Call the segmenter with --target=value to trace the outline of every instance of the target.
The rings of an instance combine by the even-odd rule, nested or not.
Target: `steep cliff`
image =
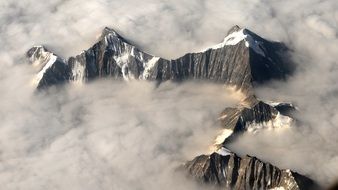
[[[248,92],[252,86],[252,82],[256,82],[260,83],[272,79],[284,79],[291,71],[291,66],[286,59],[287,48],[281,43],[268,41],[260,37],[247,29],[242,29],[235,25],[229,32],[222,43],[212,46],[201,52],[189,53],[181,57],[174,60],[168,60],[145,53],[141,51],[111,29],[105,28],[97,43],[87,50],[76,56],[70,57],[67,61],[63,61],[60,57],[57,57],[58,62],[40,55],[41,50],[47,55],[53,58],[56,56],[43,47],[33,47],[27,54],[33,64],[45,65],[49,67],[41,71],[42,78],[37,81],[39,89],[45,87],[58,83],[70,81],[79,82],[83,82],[100,77],[112,77],[118,79],[131,80],[135,79],[148,80],[155,80],[160,82],[169,80],[180,81],[191,79],[200,79],[234,86],[244,92]],[[54,69],[53,64],[62,65],[62,68]],[[58,81],[51,79],[54,78],[58,80],[60,73],[64,73],[63,77]]]
[[[242,157],[242,158],[231,152],[225,148],[221,148],[218,152],[213,153],[210,155],[202,155],[197,157],[193,160],[186,163],[184,166],[188,171],[191,176],[200,181],[229,189],[253,190],[266,189],[275,189],[294,190],[307,189],[307,190],[316,188],[314,182],[310,179],[289,170],[282,170],[268,163],[266,163],[254,157],[248,156]]]

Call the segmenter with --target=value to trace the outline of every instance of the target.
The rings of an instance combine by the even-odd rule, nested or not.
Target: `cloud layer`
[[[194,50],[198,50],[215,43],[221,42],[230,27],[236,24],[247,27],[269,38],[295,44],[308,43],[331,40],[336,38],[337,19],[336,2],[315,0],[280,1],[246,0],[237,1],[223,0],[208,1],[198,0],[183,1],[177,0],[168,1],[164,0],[160,1],[146,0],[141,2],[130,0],[119,1],[91,0],[84,2],[77,0],[52,0],[47,3],[40,1],[23,0],[19,2],[11,0],[1,0],[1,42],[7,46],[1,48],[6,53],[21,53],[34,44],[46,44],[63,56],[75,55],[93,43],[103,27],[108,26],[114,28],[122,34],[148,52],[164,57],[173,58]]]
[[[88,85],[84,88],[70,85],[64,89],[51,89],[47,92],[35,95],[27,95],[28,89],[18,92],[22,98],[16,97],[11,97],[13,92],[1,95],[1,134],[0,147],[1,151],[0,174],[0,182],[5,189],[155,189],[159,187],[166,189],[197,189],[196,185],[188,181],[183,182],[184,176],[174,172],[181,164],[199,154],[208,153],[209,148],[220,129],[215,123],[219,113],[225,106],[234,106],[238,101],[234,95],[231,99],[232,91],[218,85],[198,83],[188,83],[181,85],[166,83],[157,88],[154,83],[137,82],[125,83],[109,81],[98,81]]]
[[[133,181],[145,173],[158,174],[161,169],[148,166],[143,160],[152,158],[155,164],[162,165],[178,162],[194,147],[203,147],[215,131],[209,129],[216,113],[232,101],[220,95],[214,87],[206,85],[201,89],[211,93],[194,92],[196,84],[179,87],[169,84],[155,91],[152,84],[132,84],[126,86],[105,81],[90,85],[84,89],[68,89],[52,91],[46,94],[33,95],[33,87],[28,85],[35,71],[28,66],[20,63],[25,63],[23,55],[32,45],[43,44],[56,53],[64,57],[76,54],[92,45],[104,26],[112,27],[141,48],[150,53],[168,58],[178,57],[187,52],[197,51],[221,41],[229,28],[235,24],[246,27],[269,39],[285,42],[293,51],[292,58],[298,66],[296,73],[286,82],[275,82],[257,89],[259,98],[279,101],[284,100],[295,102],[301,110],[297,118],[303,122],[297,128],[276,133],[265,132],[246,136],[232,147],[243,153],[250,153],[284,167],[296,169],[309,175],[323,184],[330,183],[338,178],[337,150],[338,120],[338,86],[337,82],[338,70],[338,2],[334,0],[268,0],[216,0],[212,1],[194,0],[187,1],[177,0],[146,0],[142,1],[122,0],[89,0],[85,2],[78,0],[56,0],[44,1],[20,0],[0,0],[0,115],[1,123],[0,182],[9,188],[18,187],[28,187],[44,189],[63,189],[71,184],[76,188],[86,184],[88,188],[101,184],[100,188],[121,186],[130,184],[153,185],[148,179],[144,181]],[[139,163],[129,163],[127,158],[138,158]],[[115,151],[121,151],[123,156],[116,158]],[[192,134],[193,128],[197,125],[198,130]],[[187,99],[186,93],[196,99]],[[110,126],[115,126],[114,132],[110,131]],[[217,96],[217,98],[202,99],[206,97]],[[226,101],[219,105],[216,101]],[[155,154],[162,151],[166,155]],[[139,127],[146,123],[148,127]],[[57,184],[52,181],[65,182]],[[119,178],[127,175],[127,179]],[[148,155],[140,154],[147,151]]]

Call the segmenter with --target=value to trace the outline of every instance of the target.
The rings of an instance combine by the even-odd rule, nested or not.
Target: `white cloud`
[[[156,89],[155,84],[143,82],[131,82],[127,84],[109,80],[90,83],[85,88],[71,85],[63,89],[52,89],[41,94],[32,94],[33,87],[25,86],[26,81],[16,81],[14,85],[22,85],[22,87],[10,85],[18,76],[6,76],[6,80],[1,80],[1,86],[8,88],[0,94],[1,111],[0,142],[0,182],[4,189],[156,189],[199,189],[197,185],[174,172],[181,164],[199,154],[209,153],[209,147],[212,143],[220,128],[216,127],[216,120],[221,110],[227,106],[233,106],[238,102],[237,97],[231,97],[232,91],[218,85],[199,83],[188,83],[181,85],[166,82]],[[15,67],[12,71],[24,73],[27,68]]]
[[[77,0],[51,0],[47,2],[40,0],[0,0],[0,102],[1,138],[0,142],[1,178],[9,185],[25,186],[32,187],[36,185],[52,184],[49,180],[55,179],[65,182],[49,188],[61,188],[72,183],[80,186],[88,182],[88,186],[102,184],[102,188],[115,185],[114,181],[125,183],[114,171],[96,160],[92,160],[91,155],[101,155],[113,164],[114,156],[110,152],[114,147],[106,147],[113,135],[105,132],[104,119],[119,126],[127,119],[116,119],[110,113],[110,109],[121,118],[125,118],[127,114],[132,114],[134,119],[128,119],[127,127],[135,127],[134,133],[123,136],[125,147],[148,148],[150,153],[161,145],[150,145],[160,138],[174,139],[189,132],[191,126],[206,122],[211,122],[212,117],[207,116],[209,112],[216,113],[219,107],[211,100],[202,100],[211,106],[205,111],[201,112],[189,103],[185,109],[177,111],[157,94],[154,100],[147,99],[153,92],[152,88],[144,84],[126,90],[115,94],[116,87],[122,88],[120,84],[114,84],[114,89],[107,89],[99,82],[98,87],[88,86],[88,90],[69,89],[55,94],[32,96],[32,89],[27,81],[31,80],[34,71],[29,66],[12,64],[24,62],[22,56],[32,45],[43,44],[64,57],[76,54],[92,45],[104,26],[112,27],[143,49],[150,53],[168,58],[178,57],[187,52],[199,50],[222,41],[229,28],[235,24],[248,27],[259,34],[268,38],[285,42],[294,52],[292,56],[298,67],[297,72],[285,83],[273,83],[256,91],[260,98],[284,100],[296,102],[302,110],[298,118],[304,122],[297,129],[283,133],[276,137],[273,133],[258,133],[261,138],[243,137],[243,142],[250,142],[251,147],[246,150],[281,166],[295,168],[306,173],[325,184],[333,181],[337,176],[337,139],[337,99],[338,85],[337,80],[338,68],[337,64],[338,56],[338,0],[286,0],[282,1],[272,0],[216,0],[212,1],[194,0],[187,1],[177,0],[167,1],[147,0],[143,1],[121,0],[112,1],[104,0],[89,0],[85,2]],[[106,106],[104,90],[110,93],[107,98],[122,98],[130,90],[142,97],[132,98]],[[141,130],[137,126],[142,122],[165,127],[164,131]],[[140,141],[137,137],[154,132],[152,139],[144,139],[148,146],[140,147],[136,142]],[[173,150],[179,152],[185,149],[174,144],[165,144],[164,149]],[[178,99],[183,98],[178,90],[171,89],[167,92]],[[134,184],[133,177],[140,175],[140,171],[135,171],[126,182]],[[174,116],[172,121],[164,115],[165,109],[169,109]],[[160,159],[172,159],[166,156],[155,158],[156,163],[166,163]],[[187,117],[197,117],[196,123],[185,122]],[[144,108],[138,98],[147,100],[148,104]],[[88,112],[88,105],[94,106],[97,112]],[[159,103],[162,107],[157,114],[158,107],[150,107]],[[175,104],[174,98],[162,94]],[[82,128],[72,128],[81,122]],[[117,128],[123,135],[125,128]],[[131,154],[135,154],[139,151],[130,149]],[[38,179],[45,184],[34,183]],[[177,122],[175,126],[169,125],[173,121]],[[135,167],[126,167],[133,172]],[[127,162],[119,167],[129,166]],[[200,109],[205,104],[197,104]],[[96,178],[92,176],[106,176],[101,178]],[[63,157],[72,158],[64,161]],[[61,167],[67,170],[58,171]],[[166,135],[175,133],[173,137]],[[126,141],[127,137],[133,141]]]

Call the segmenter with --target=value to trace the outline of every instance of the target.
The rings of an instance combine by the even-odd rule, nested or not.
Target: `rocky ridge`
[[[109,77],[119,80],[148,80],[160,83],[169,80],[177,82],[188,80],[205,80],[232,86],[243,93],[246,98],[238,107],[225,109],[220,115],[219,119],[224,129],[216,139],[215,152],[209,155],[202,155],[186,163],[185,167],[189,174],[199,181],[218,185],[225,188],[242,189],[308,189],[315,184],[312,180],[293,171],[280,169],[251,156],[240,157],[226,148],[226,144],[236,134],[247,131],[256,131],[265,128],[274,128],[291,127],[293,120],[291,111],[296,109],[292,104],[284,103],[265,102],[257,99],[253,91],[254,86],[273,79],[284,79],[291,74],[293,67],[288,58],[288,48],[282,43],[268,41],[249,30],[235,26],[228,33],[223,42],[199,52],[189,53],[179,58],[172,60],[163,59],[141,51],[113,30],[108,28],[104,29],[100,38],[92,47],[78,55],[71,57],[66,60],[50,52],[42,46],[33,47],[27,53],[30,63],[40,71],[36,76],[34,82],[37,88],[41,90],[52,85],[58,85],[66,83],[83,83],[103,77]]]

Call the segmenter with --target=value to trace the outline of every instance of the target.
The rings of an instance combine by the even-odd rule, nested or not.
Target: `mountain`
[[[223,42],[199,52],[189,53],[172,60],[163,59],[144,52],[130,43],[111,28],[105,28],[97,43],[80,54],[69,58],[65,60],[41,46],[32,47],[27,53],[27,57],[32,65],[39,68],[40,72],[36,76],[35,81],[37,89],[45,89],[52,85],[58,85],[66,83],[84,83],[102,77],[110,77],[117,80],[144,80],[155,81],[159,83],[170,80],[177,82],[188,80],[204,80],[231,86],[242,93],[245,97],[238,107],[224,109],[220,115],[219,120],[223,128],[222,133],[216,137],[215,143],[216,151],[210,155],[201,155],[185,164],[185,168],[191,176],[202,181],[236,189],[264,189],[268,188],[301,189],[308,189],[315,184],[311,179],[289,170],[284,170],[253,157],[248,156],[241,158],[226,148],[228,141],[237,140],[238,134],[246,132],[253,132],[267,128],[277,128],[292,127],[294,120],[291,114],[297,109],[290,103],[264,102],[256,97],[253,90],[254,86],[272,80],[283,80],[295,70],[292,63],[288,58],[289,49],[282,43],[268,41],[249,30],[234,26],[229,31]]]
[[[187,162],[184,166],[190,175],[197,180],[210,184],[221,186],[228,189],[273,189],[294,190],[305,189],[309,190],[311,187],[315,188],[315,183],[310,179],[289,170],[282,170],[268,163],[266,163],[254,157],[246,156],[242,158],[233,153],[225,148],[221,148],[218,152],[213,153],[210,155],[202,155],[195,158],[194,160]]]
[[[222,111],[220,115],[219,120],[224,128],[222,134],[217,137],[216,142],[219,146],[226,143],[230,138],[233,134],[237,134],[246,131],[250,131],[254,132],[266,128],[284,128],[291,127],[295,120],[291,117],[293,111],[297,110],[292,104],[288,103],[282,103],[272,102],[266,103],[257,99],[253,97],[252,98],[244,100],[240,106],[233,108],[226,108]]]
[[[240,28],[236,26],[229,31],[229,33],[222,43],[208,48],[205,51],[187,54],[174,60],[168,60],[145,53],[141,51],[111,29],[105,27],[98,42],[87,50],[76,56],[70,58],[66,61],[56,56],[58,61],[55,61],[55,55],[41,46],[35,47],[28,51],[27,55],[33,64],[43,65],[42,76],[40,80],[37,80],[38,88],[41,88],[56,84],[56,80],[51,80],[46,78],[59,78],[60,73],[68,73],[58,82],[61,83],[70,81],[83,82],[88,81],[100,77],[107,77],[120,78],[126,80],[138,79],[147,80],[155,80],[160,82],[168,80],[179,81],[190,79],[201,79],[235,86],[243,91],[248,91],[252,86],[252,82],[256,82],[261,83],[270,79],[279,79],[284,78],[292,71],[292,67],[289,62],[284,60],[287,49],[284,44],[276,42],[270,42],[260,37],[249,30]],[[55,68],[59,65],[59,69]]]
[[[47,87],[48,86],[63,83],[69,80],[71,71],[69,67],[65,62],[64,60],[50,52],[49,52],[42,46],[38,46],[31,48],[26,54],[33,66],[38,68],[40,70],[36,76],[33,82],[37,85],[37,88]]]

